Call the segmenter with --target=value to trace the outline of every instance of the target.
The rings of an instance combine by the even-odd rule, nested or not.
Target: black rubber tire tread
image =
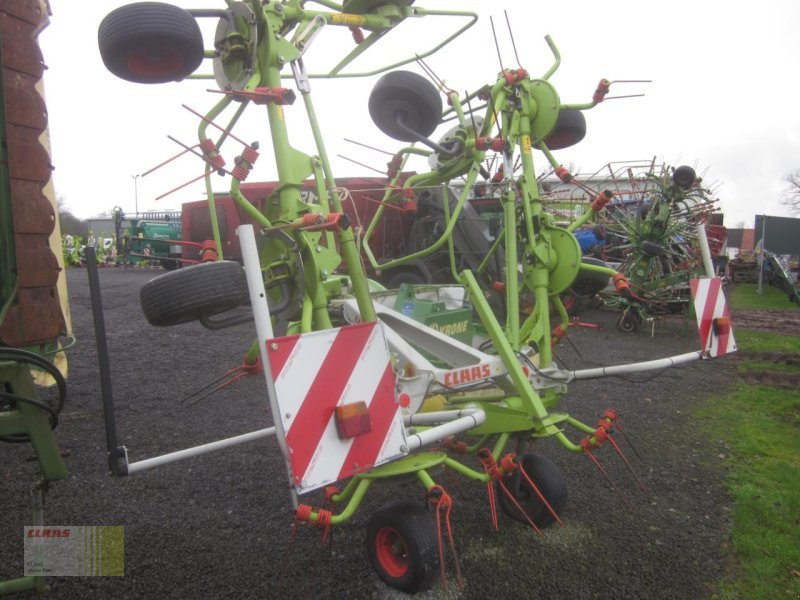
[[[412,594],[429,589],[434,583],[439,567],[438,538],[433,516],[424,507],[409,501],[401,501],[381,508],[372,515],[367,524],[366,540],[367,552],[374,569],[382,580],[391,587]],[[409,554],[408,570],[400,577],[395,577],[386,572],[378,559],[375,540],[378,531],[386,527],[394,529],[403,541]]]
[[[404,283],[415,285],[423,285],[430,282],[426,281],[426,279],[420,271],[404,269],[394,273],[391,273],[386,281],[386,289],[397,289]]]
[[[641,321],[638,315],[632,312],[627,312],[621,317],[617,325],[618,330],[624,333],[637,333],[641,327]]]
[[[368,103],[369,112],[373,121],[382,132],[396,140],[412,143],[416,139],[396,126],[397,115],[401,115],[405,126],[425,137],[430,136],[441,122],[443,105],[439,92],[431,82],[421,75],[408,71],[392,71],[382,76],[372,89]]]
[[[570,289],[578,296],[593,296],[605,289],[609,285],[610,276],[595,272],[589,271],[579,271],[577,276]],[[581,259],[581,263],[599,266],[608,266],[602,260],[586,256]]]
[[[687,165],[683,165],[674,169],[672,177],[674,183],[683,189],[690,189],[696,180],[697,178],[695,170],[691,167]]]
[[[544,142],[548,149],[553,150],[563,149],[574,145],[580,142],[585,136],[587,131],[585,118],[583,112],[575,109],[561,108],[558,117],[555,127],[545,139]]]
[[[238,263],[231,261],[218,261],[199,264],[168,272],[149,281],[140,289],[140,303],[147,321],[154,326],[170,326],[194,321],[204,316],[212,316],[249,303],[249,295],[247,283],[243,269]]]
[[[536,453],[527,453],[518,458],[529,477],[533,480],[552,508],[560,517],[568,498],[566,479],[560,469],[546,456]],[[503,482],[524,509],[532,521],[540,528],[546,527],[554,523],[555,519],[536,493],[518,469],[504,478]],[[502,509],[510,518],[528,524],[527,519],[511,501],[498,484],[496,488],[499,504]]]
[[[204,43],[199,25],[190,13],[174,5],[158,2],[141,2],[123,6],[109,13],[100,24],[98,30],[98,42],[101,58],[110,72],[127,81],[150,84],[181,80],[196,70],[202,62],[204,53]],[[172,60],[172,64],[156,66],[151,73],[136,72],[130,68],[129,61],[134,53],[146,50],[168,53]]]

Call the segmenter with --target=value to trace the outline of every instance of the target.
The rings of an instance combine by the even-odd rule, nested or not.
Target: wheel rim
[[[168,75],[174,73],[183,66],[184,60],[176,51],[168,48],[160,47],[145,47],[132,52],[127,59],[127,66],[129,71],[133,74],[142,77],[155,77]]]
[[[400,578],[408,571],[409,565],[409,554],[403,539],[395,529],[388,527],[384,527],[377,531],[375,538],[375,548],[378,561],[387,574],[394,578]]]

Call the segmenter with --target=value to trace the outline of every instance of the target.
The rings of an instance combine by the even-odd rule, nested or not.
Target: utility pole
[[[134,183],[135,208],[136,217],[138,217],[139,212],[138,209],[138,178],[142,176],[140,174],[132,175]]]
[[[762,288],[764,265],[766,248],[765,243],[766,215],[765,213],[762,217],[762,234],[760,242],[761,246],[761,250],[759,254],[759,273],[757,293],[759,295],[763,293]]]

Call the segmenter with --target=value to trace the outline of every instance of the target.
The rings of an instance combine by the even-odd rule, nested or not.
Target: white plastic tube
[[[422,447],[439,441],[451,435],[456,435],[477,427],[485,421],[486,417],[484,410],[476,408],[469,408],[456,411],[441,411],[426,413],[420,413],[404,416],[404,422],[405,426],[416,425],[441,424],[418,433],[407,435],[406,440],[409,453]]]
[[[568,380],[573,380],[597,378],[607,376],[629,374],[653,370],[668,368],[688,363],[701,359],[703,355],[702,351],[696,351],[688,353],[650,361],[605,367],[573,371],[568,372]]]
[[[705,271],[707,276],[712,278],[716,276],[711,255],[704,223],[698,223],[696,226],[696,230],[700,249]]]
[[[135,462],[127,464],[127,474],[129,475],[155,467],[200,455],[239,444],[267,437],[275,434],[275,427],[268,428],[259,430],[194,447]]]

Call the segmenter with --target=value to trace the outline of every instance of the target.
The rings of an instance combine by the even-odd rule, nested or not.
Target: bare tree
[[[80,219],[73,214],[69,208],[66,200],[62,195],[57,195],[57,205],[58,215],[62,233],[65,234],[77,235],[86,238],[88,234],[88,226],[86,221]]]
[[[789,207],[790,211],[794,214],[800,214],[800,169],[794,171],[787,176],[786,179],[787,186],[784,195],[783,204]]]

